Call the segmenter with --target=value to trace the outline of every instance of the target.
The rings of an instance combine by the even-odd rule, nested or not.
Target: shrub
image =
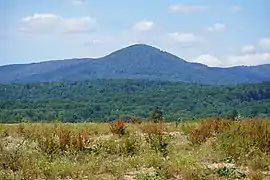
[[[151,148],[157,153],[159,152],[162,153],[163,156],[167,156],[168,154],[168,148],[169,142],[168,144],[168,139],[163,132],[163,123],[159,122],[161,123],[153,124],[148,124],[142,127],[143,132],[145,133],[145,138],[147,143],[149,143]]]
[[[219,148],[226,153],[226,156],[231,156],[235,160],[241,160],[252,159],[252,161],[256,161],[256,167],[264,164],[261,160],[266,156],[264,155],[269,155],[270,151],[270,124],[268,121],[249,119],[238,122],[232,122],[227,131],[223,126],[223,130],[217,135],[217,141],[216,143]]]
[[[38,145],[41,150],[42,151],[47,154],[53,154],[62,151],[78,150],[79,151],[84,150],[86,147],[87,143],[89,143],[89,135],[88,131],[84,130],[83,132],[72,132],[69,127],[61,126],[61,125],[57,127],[53,127],[56,129],[51,129],[47,128],[41,133],[36,135],[35,140],[36,140]]]
[[[115,141],[113,140],[108,140],[100,142],[99,142],[96,147],[95,146],[94,152],[97,154],[102,152],[108,154],[114,154],[114,155],[119,153],[119,148]]]
[[[0,125],[0,138],[9,136],[9,134],[8,130],[4,127]]]
[[[161,110],[160,111],[158,107],[156,107],[155,110],[152,111],[150,115],[149,120],[155,123],[161,122],[163,118],[163,114]]]
[[[221,177],[226,177],[235,179],[239,179],[244,178],[246,177],[245,173],[241,172],[237,170],[236,169],[236,168],[229,167],[223,166],[225,167],[217,168],[215,171],[216,174]]]
[[[229,115],[229,117],[228,115],[229,119],[234,121],[237,120],[239,114],[237,110],[234,109]]]
[[[203,120],[199,125],[199,126],[191,130],[189,134],[188,139],[192,144],[197,144],[199,145],[203,143],[209,138],[214,135],[215,132],[217,132],[220,126],[220,120],[214,119],[206,119],[208,120]]]
[[[73,135],[71,141],[74,149],[79,150],[84,150],[85,148],[83,141],[83,139],[81,133],[80,133]]]
[[[31,128],[31,125],[22,123],[20,123],[17,127],[17,133],[21,136],[26,138],[30,138],[32,134],[29,130],[28,128],[27,130],[27,126],[29,129],[29,125]]]
[[[19,148],[17,150],[13,151],[2,151],[0,154],[0,165],[1,169],[8,169],[14,172],[17,171],[19,171],[23,166],[24,162],[22,160],[22,153]]]
[[[131,136],[130,136],[124,139],[121,146],[121,152],[127,155],[132,156],[138,153],[140,149],[141,145],[141,142],[137,140],[140,138],[133,135]]]
[[[120,136],[120,137],[126,134],[127,133],[126,130],[126,125],[124,121],[122,120],[118,120],[112,123],[110,123],[110,131],[114,134],[116,134]]]
[[[60,144],[60,149],[63,150],[67,150],[68,146],[70,146],[71,140],[71,132],[68,130],[63,129],[61,126],[58,129],[58,136]]]
[[[43,137],[38,137],[37,140],[38,146],[41,150],[43,152],[49,155],[56,153],[60,149],[59,142],[56,141],[58,140],[56,140],[54,135],[53,134],[49,134]]]

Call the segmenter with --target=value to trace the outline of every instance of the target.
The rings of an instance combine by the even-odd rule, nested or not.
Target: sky
[[[101,57],[121,48],[134,44],[147,44],[171,53],[190,62],[197,62],[212,66],[225,67],[243,65],[257,65],[270,63],[270,0],[264,0],[191,0],[139,0],[133,1],[121,0],[8,0],[0,0],[0,65],[36,62],[52,60],[89,57],[94,58]]]

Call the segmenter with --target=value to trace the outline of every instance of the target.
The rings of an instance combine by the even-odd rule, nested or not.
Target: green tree
[[[239,114],[237,110],[234,109],[231,113],[230,115],[230,119],[235,120],[237,120],[238,114]]]
[[[163,117],[163,113],[162,112],[159,108],[160,107],[157,107],[151,112],[150,117],[150,121],[152,121],[156,123],[162,121]]]

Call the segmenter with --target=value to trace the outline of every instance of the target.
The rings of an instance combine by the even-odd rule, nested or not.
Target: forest
[[[64,122],[107,122],[122,117],[134,116],[142,118],[147,118],[152,110],[158,106],[161,110],[166,121],[185,120],[207,117],[228,116],[231,112],[236,111],[243,117],[264,117],[270,115],[270,82],[235,85],[225,85],[221,86],[213,85],[205,85],[176,82],[150,81],[144,80],[108,80],[101,79],[97,80],[71,82],[67,81],[59,82],[34,83],[22,84],[17,83],[0,85],[0,122],[5,123],[13,123],[25,121],[35,122],[42,121],[49,122],[58,120]]]

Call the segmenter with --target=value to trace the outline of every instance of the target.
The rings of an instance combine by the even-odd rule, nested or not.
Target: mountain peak
[[[121,50],[126,51],[124,50],[135,51],[139,50],[148,51],[162,51],[158,48],[150,45],[144,44],[135,44],[128,46],[120,50],[121,52]]]
[[[128,48],[144,48],[155,49],[159,49],[155,47],[147,44],[141,44],[137,43],[139,44],[135,44],[125,47]]]

